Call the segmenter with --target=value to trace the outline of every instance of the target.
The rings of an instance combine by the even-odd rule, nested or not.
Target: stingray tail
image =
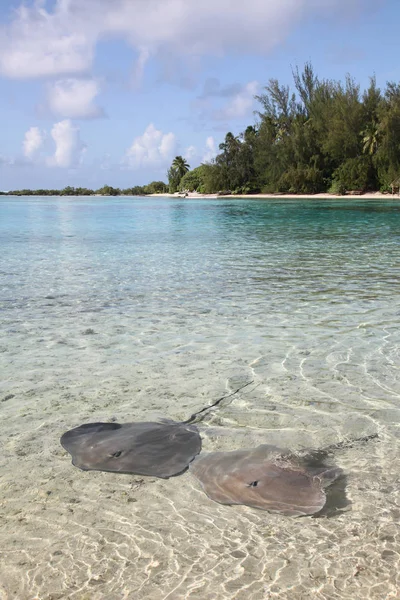
[[[197,412],[191,415],[191,417],[187,420],[182,422],[182,424],[191,424],[195,422],[197,418],[201,419],[201,415],[215,408],[224,400],[230,398],[238,393],[245,388],[254,383],[254,379],[253,381],[248,382],[233,392],[227,395],[220,398],[210,405],[203,408]]]

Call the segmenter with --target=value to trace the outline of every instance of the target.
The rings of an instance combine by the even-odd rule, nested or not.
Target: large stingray
[[[311,454],[302,458],[272,446],[263,445],[251,450],[241,450],[230,452],[217,452],[201,454],[190,466],[190,470],[200,482],[207,495],[213,500],[222,504],[241,504],[272,512],[277,512],[289,516],[298,516],[311,515],[321,511],[326,501],[325,488],[334,482],[342,473],[339,468],[323,465],[318,454]]]
[[[184,471],[192,460],[201,451],[201,440],[196,427],[183,423],[178,423],[171,421],[165,421],[160,423],[154,422],[128,423],[123,425],[115,423],[92,423],[82,425],[63,434],[60,441],[62,445],[72,456],[72,463],[83,470],[94,470],[145,475],[166,478],[176,475]]]

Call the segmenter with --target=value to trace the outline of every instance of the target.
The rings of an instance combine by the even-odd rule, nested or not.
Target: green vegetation
[[[383,93],[377,86],[375,78],[371,78],[369,88],[361,93],[359,85],[348,75],[344,82],[319,79],[308,62],[301,73],[298,68],[293,73],[294,91],[272,78],[257,99],[260,105],[256,123],[237,136],[229,132],[219,147],[220,152],[212,162],[189,172],[181,178],[179,189],[195,190],[207,193],[224,191],[239,194],[255,192],[309,194],[328,191],[337,194],[349,192],[359,193],[376,190],[389,191],[392,184],[399,181],[400,173],[400,84],[388,83]]]
[[[160,193],[158,194],[168,193],[169,186],[165,183],[161,181],[155,181],[143,187],[143,190],[144,194],[153,194]]]
[[[41,189],[33,190],[27,189],[4,192],[0,192],[0,195],[34,196],[90,196],[94,195],[111,196],[131,195],[136,196],[157,193],[168,193],[168,186],[166,183],[159,181],[154,181],[147,185],[143,186],[134,186],[131,188],[123,189],[115,188],[106,184],[101,188],[97,190],[94,190],[86,188],[76,188],[68,186],[62,190],[52,189]]]
[[[167,174],[169,183],[169,193],[175,193],[179,189],[181,180],[189,170],[190,166],[182,156],[176,156]]]
[[[255,125],[250,125],[239,135],[228,132],[219,147],[219,153],[214,160],[191,170],[185,158],[176,155],[168,172],[168,184],[159,181],[122,190],[107,185],[96,191],[83,188],[66,187],[62,190],[22,190],[9,193],[21,195],[139,195],[183,191],[197,191],[201,193],[294,193],[311,194],[328,191],[335,194],[358,193],[369,191],[389,191],[400,186],[400,84],[389,82],[383,91],[378,88],[375,77],[371,78],[368,89],[362,92],[359,85],[348,75],[343,82],[321,79],[315,73],[311,64],[307,63],[301,73],[298,68],[293,71],[293,90],[273,78],[256,98],[259,104]]]

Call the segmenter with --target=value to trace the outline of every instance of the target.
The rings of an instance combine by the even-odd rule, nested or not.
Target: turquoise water
[[[240,200],[136,198],[4,198],[0,198],[0,365],[1,435],[4,446],[1,509],[7,525],[0,537],[4,554],[0,574],[0,598],[158,599],[273,598],[396,598],[399,562],[399,427],[400,405],[399,347],[400,293],[400,205],[399,201],[333,200]],[[210,502],[190,474],[167,481],[77,471],[57,442],[63,431],[88,420],[149,420],[161,417],[182,419],[249,381],[253,383],[206,415],[201,425],[205,449],[234,449],[269,443],[300,450],[378,434],[380,438],[339,450],[334,460],[347,474],[348,509],[330,519],[290,519],[241,507],[224,507]]]

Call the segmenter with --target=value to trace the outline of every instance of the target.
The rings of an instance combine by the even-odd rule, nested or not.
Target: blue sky
[[[399,44],[400,2],[395,0],[38,0],[0,0],[0,114],[2,135],[0,144],[0,189],[77,186],[99,187],[105,184],[126,187],[166,178],[166,171],[175,155],[183,154],[193,167],[212,158],[227,131],[238,133],[254,121],[255,95],[273,77],[285,83],[291,83],[291,67],[311,60],[320,77],[342,79],[348,71],[365,87],[371,74],[375,74],[381,87],[389,80],[400,81]]]

